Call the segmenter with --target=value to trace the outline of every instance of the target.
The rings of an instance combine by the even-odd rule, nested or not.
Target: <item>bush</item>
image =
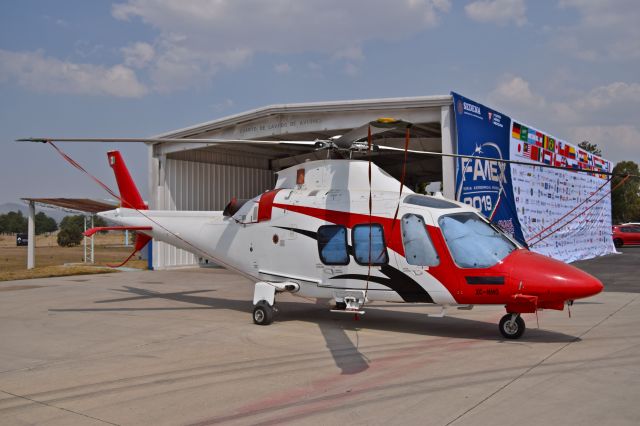
[[[66,247],[70,247],[78,245],[82,241],[83,237],[81,230],[76,228],[64,228],[66,229],[61,229],[57,236],[57,242],[59,246]]]

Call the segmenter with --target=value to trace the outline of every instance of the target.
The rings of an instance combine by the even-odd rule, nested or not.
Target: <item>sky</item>
[[[571,143],[588,140],[602,148],[604,157],[613,161],[632,160],[640,164],[640,24],[640,3],[636,0],[304,0],[180,0],[58,1],[16,0],[3,2],[0,17],[0,203],[15,202],[22,197],[54,196],[108,198],[104,190],[66,163],[47,145],[13,142],[19,137],[146,137],[270,104],[446,94],[455,91]],[[120,148],[144,196],[147,192],[147,150],[142,144],[60,144],[61,148],[107,184],[116,186],[106,160],[106,151]]]

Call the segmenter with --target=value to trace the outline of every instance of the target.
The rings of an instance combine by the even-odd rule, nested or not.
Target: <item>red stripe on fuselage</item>
[[[395,221],[391,218],[362,214],[316,208],[312,207],[274,203],[273,207],[280,208],[285,210],[302,214],[339,225],[345,226],[350,229],[359,224],[368,224],[371,219],[371,223],[377,223],[383,226],[387,247],[404,256],[404,249],[402,244],[399,220]]]
[[[262,194],[259,201],[258,214],[258,222],[266,221],[271,219],[272,213],[272,209],[274,202],[276,196],[280,189],[276,189],[274,190],[268,191]]]

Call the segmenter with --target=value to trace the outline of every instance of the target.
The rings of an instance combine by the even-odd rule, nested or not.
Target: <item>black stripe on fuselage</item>
[[[421,285],[406,274],[388,264],[380,266],[380,270],[386,277],[362,274],[346,274],[335,276],[330,278],[331,280],[340,279],[349,279],[374,282],[385,286],[391,289],[400,295],[405,302],[418,303],[435,303],[429,294]],[[302,229],[287,227],[278,227],[277,228],[292,231],[311,238],[317,240],[317,232]],[[354,252],[353,247],[349,244],[348,249],[349,255],[353,257]]]

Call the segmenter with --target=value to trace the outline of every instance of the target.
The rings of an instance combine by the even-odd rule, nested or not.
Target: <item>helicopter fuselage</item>
[[[600,292],[603,286],[598,280],[574,267],[529,251],[491,224],[471,206],[442,198],[415,194],[406,188],[399,194],[400,183],[373,165],[370,192],[367,163],[362,161],[324,160],[306,163],[280,172],[275,188],[234,207],[232,212],[141,211],[122,208],[101,214],[107,219],[128,226],[151,226],[151,230],[142,232],[232,269],[256,282],[290,283],[295,293],[307,297],[333,299],[340,303],[350,296],[365,302],[376,301],[428,303],[444,306],[487,304],[504,304],[508,313],[519,314],[544,308],[563,310],[565,303]]]

